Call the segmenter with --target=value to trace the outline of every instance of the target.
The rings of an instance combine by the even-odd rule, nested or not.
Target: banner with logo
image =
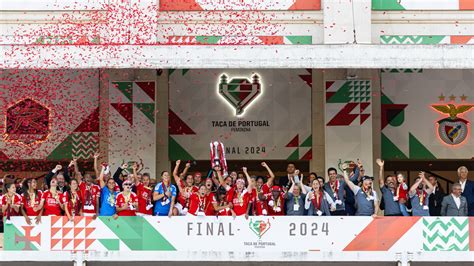
[[[111,217],[100,217],[94,220],[90,217],[77,217],[72,221],[68,221],[67,217],[43,217],[40,225],[28,225],[23,217],[12,217],[11,223],[5,223],[4,250],[77,251],[228,251],[242,252],[259,250],[276,252],[341,251],[393,251],[397,252],[438,251],[474,251],[474,231],[469,229],[474,227],[474,218],[462,217],[384,217],[377,218],[365,217],[310,217],[306,216],[294,217],[238,217],[156,217],[120,217],[116,220]]]
[[[308,160],[312,159],[311,110],[311,93],[312,75],[311,70],[300,69],[270,70],[182,70],[170,71],[169,98],[170,102],[169,119],[169,154],[171,160],[183,159],[188,160],[210,160],[210,141],[219,141],[224,144],[227,159],[253,159]]]
[[[474,92],[472,85],[474,70],[406,70],[385,70],[382,74],[382,103],[381,107],[382,125],[381,137],[382,145],[382,158],[387,159],[406,159],[419,160],[448,159],[460,159],[471,158],[473,154],[474,143],[471,138],[472,122],[474,115]]]

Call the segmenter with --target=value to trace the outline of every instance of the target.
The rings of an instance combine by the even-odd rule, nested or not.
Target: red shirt
[[[269,197],[267,202],[268,206],[268,215],[273,216],[279,216],[284,215],[285,206],[284,201],[283,195],[281,192],[280,195],[276,198],[278,199],[273,199],[273,197]],[[274,204],[270,204],[271,201]]]
[[[62,202],[68,210],[69,214],[72,216],[78,216],[80,215],[80,211],[82,207],[83,200],[81,196],[81,193],[78,191],[75,195],[71,192],[71,199],[69,196],[68,192],[64,192],[62,198]]]
[[[399,199],[403,199],[408,200],[408,186],[407,189],[404,189],[403,187],[404,183],[401,184],[400,183],[396,191],[397,195]]]
[[[138,203],[138,212],[143,214],[152,215],[153,213],[153,206],[151,201],[152,199],[152,188],[150,187],[145,187],[143,183],[139,183],[136,187],[137,191]]]
[[[190,198],[185,198],[185,193],[187,193],[191,194],[196,192],[199,190],[198,187],[194,186],[190,187],[186,186],[186,185],[183,180],[180,180],[179,184],[177,185],[181,188],[180,192],[182,191],[183,192],[178,194],[178,201],[183,207],[184,208],[188,208],[189,210]]]
[[[44,199],[44,204],[43,209],[44,207],[43,216],[55,215],[53,216],[61,216],[61,212],[60,203],[62,195],[61,195],[58,190],[55,198],[51,192],[52,191],[46,190],[42,195],[42,199]]]
[[[202,198],[198,193],[194,193],[190,196],[189,203],[189,208],[188,213],[195,216],[201,213],[201,214],[205,214],[205,211],[208,205],[210,204],[209,199],[207,195],[204,195]]]
[[[41,210],[39,209],[36,211],[33,210],[33,208],[38,208],[40,204],[42,196],[42,192],[38,190],[37,192],[37,196],[35,196],[31,197],[31,194],[28,200],[23,194],[22,201],[27,216],[38,216]]]
[[[21,208],[22,201],[20,195],[15,193],[12,197],[8,197],[8,194],[3,195],[2,199],[1,200],[1,204],[2,206],[6,206],[7,205],[7,201],[11,204],[13,199],[13,204],[16,205],[17,205]],[[8,216],[7,215],[8,210],[9,212],[9,216],[19,216],[21,215],[20,212],[16,212],[10,204],[10,210],[7,208],[3,214],[4,217]]]
[[[81,182],[79,186],[81,197],[83,200],[83,212],[86,213],[94,214],[98,213],[96,209],[97,200],[100,196],[100,192],[101,190],[99,186],[94,184],[92,184],[89,186],[86,185],[86,182]]]
[[[205,207],[205,215],[208,216],[212,216],[216,215],[215,209],[214,208],[214,204],[217,203],[214,193],[210,192],[210,193],[206,195],[207,199],[207,203]]]
[[[247,208],[250,201],[250,199],[251,193],[247,192],[245,188],[242,193],[239,194],[236,189],[232,188],[227,192],[227,201],[232,203],[233,205],[233,209],[237,216],[244,215],[247,213]]]
[[[254,189],[252,191],[252,199],[254,211],[255,215],[261,216],[262,215],[268,215],[268,205],[267,200],[261,200],[257,197],[259,193],[263,193],[266,199],[267,198],[271,197],[270,189],[268,185],[267,183],[263,184],[260,190]]]
[[[136,194],[132,192],[130,192],[128,199],[124,196],[123,192],[122,192],[117,195],[116,200],[116,207],[118,207],[122,208],[127,204],[128,204],[130,209],[117,212],[117,215],[122,216],[136,216],[136,211],[132,204],[138,202],[138,198]]]

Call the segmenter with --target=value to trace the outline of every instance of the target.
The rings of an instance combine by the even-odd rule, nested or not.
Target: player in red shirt
[[[209,203],[211,203],[206,205],[205,212],[206,216],[212,216],[216,214],[216,203],[217,205],[215,194],[213,191],[213,184],[214,182],[212,178],[208,177],[205,181],[204,184],[206,188],[206,192],[207,202]]]
[[[45,191],[42,195],[42,197],[40,205],[40,209],[42,209],[41,214],[41,215],[46,216],[61,216],[61,212],[62,206],[60,199],[60,193],[57,189],[58,183],[57,184],[57,180],[54,176],[50,182],[49,187],[50,189]]]
[[[212,202],[215,212],[217,216],[231,216],[235,217],[236,215],[232,208],[232,204],[227,201],[227,192],[224,187],[219,187],[217,190]]]
[[[189,207],[188,214],[195,216],[205,216],[205,210],[209,208],[208,206],[212,206],[212,202],[209,201],[209,197],[206,194],[207,190],[205,184],[200,184],[198,192],[192,193],[189,200]]]
[[[136,216],[136,210],[138,207],[138,198],[136,194],[131,191],[131,182],[127,180],[122,185],[124,190],[116,196],[116,208],[117,214],[113,216],[115,217],[113,218],[117,218],[117,216]]]
[[[251,178],[252,185],[256,188],[252,190],[251,200],[252,204],[252,214],[257,216],[268,215],[268,204],[267,200],[270,196],[270,187],[272,187],[275,176],[269,166],[264,162],[260,163],[266,169],[268,173],[268,177],[267,182],[264,182],[264,178],[260,176],[256,178]]]
[[[37,189],[37,180],[33,178],[27,179],[23,182],[23,189],[22,202],[23,204],[22,213],[28,225],[32,224],[31,220],[29,216],[35,217],[36,223],[38,225],[41,218],[40,212],[41,213],[40,205],[41,201],[42,193],[41,191]]]
[[[97,185],[92,182],[92,176],[88,173],[84,174],[83,178],[81,173],[79,170],[76,159],[73,159],[73,163],[75,170],[75,175],[76,179],[79,183],[80,196],[82,200],[82,215],[87,216],[97,217],[99,213],[100,199],[101,188]]]
[[[279,186],[272,186],[271,191],[270,190],[271,194],[270,198],[268,198],[268,215],[273,216],[280,216],[284,215],[285,205],[284,198],[284,194]]]
[[[138,200],[138,210],[137,215],[143,216],[148,215],[153,215],[153,205],[151,201],[152,197],[152,189],[150,186],[150,176],[148,173],[144,173],[140,179],[138,173],[137,175],[138,163],[132,164],[133,174],[136,178],[136,188]]]
[[[227,191],[227,201],[232,203],[232,208],[236,216],[245,215],[247,218],[250,206],[250,198],[252,190],[252,184],[249,182],[247,189],[245,189],[245,182],[242,178],[237,178],[235,187],[231,187],[225,183],[225,181],[220,173],[220,167],[216,165],[215,172],[217,174],[221,184]],[[244,167],[243,170],[245,172],[248,170]]]
[[[182,161],[178,160],[173,171],[173,176],[179,190],[179,194],[177,200],[178,201],[175,205],[180,215],[186,215],[189,209],[190,199],[191,195],[199,190],[198,187],[194,186],[194,178],[192,174],[186,174],[191,165],[190,162],[186,164],[185,168],[181,174],[178,174],[179,167],[181,162]],[[184,183],[181,177],[186,176],[185,182]]]
[[[11,215],[12,216],[20,216],[20,209],[22,204],[21,197],[21,196],[16,193],[16,187],[15,183],[8,183],[4,185],[4,190],[5,188],[7,194],[3,195],[1,203],[2,207],[2,212],[4,218],[5,216],[7,220],[10,220]]]
[[[70,221],[73,221],[74,217],[76,216],[80,216],[84,215],[82,209],[83,201],[79,188],[78,182],[76,179],[72,179],[70,183],[70,188],[65,192],[64,192],[62,200],[64,207],[66,216],[67,216]]]

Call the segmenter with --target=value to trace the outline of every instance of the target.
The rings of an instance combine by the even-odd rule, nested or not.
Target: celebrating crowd
[[[112,175],[108,164],[98,164],[99,153],[94,158],[95,176],[80,171],[77,160],[73,159],[65,169],[59,164],[46,176],[44,192],[39,189],[37,180],[33,178],[25,179],[19,186],[14,182],[5,183],[0,203],[3,216],[8,223],[11,216],[23,216],[28,224],[41,222],[41,216],[66,216],[71,220],[76,216],[142,216],[148,215],[163,216],[279,216],[283,215],[294,216],[308,215],[315,216],[340,216],[344,215],[377,216],[383,210],[385,216],[474,216],[474,182],[468,180],[468,169],[463,166],[458,169],[459,182],[452,185],[452,192],[446,196],[438,184],[436,177],[420,172],[414,184],[409,187],[403,174],[384,176],[384,161],[377,159],[376,163],[379,167],[379,175],[380,197],[374,187],[374,178],[364,174],[364,168],[359,160],[350,167],[347,163],[342,165],[343,172],[339,174],[336,168],[328,168],[327,179],[312,173],[305,177],[291,162],[287,166],[287,175],[276,179],[268,163],[262,162],[261,167],[266,170],[267,176],[251,176],[246,167],[242,167],[242,172],[232,171],[228,174],[219,166],[215,166],[204,179],[200,172],[190,173],[191,164],[177,161],[172,173],[163,170],[159,184],[153,185],[150,173],[141,173],[141,166],[137,163],[132,164],[129,172],[129,164],[124,164]]]

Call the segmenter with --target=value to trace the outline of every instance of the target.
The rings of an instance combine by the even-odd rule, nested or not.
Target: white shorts
[[[178,202],[173,206],[178,210],[179,215],[182,216],[186,215],[187,212],[185,212],[182,205]]]
[[[141,217],[148,216],[153,216],[149,214],[145,214],[137,212],[136,212],[136,216],[143,216]]]
[[[89,213],[83,212],[83,215],[81,216],[88,217],[92,217],[97,214],[93,213]]]

